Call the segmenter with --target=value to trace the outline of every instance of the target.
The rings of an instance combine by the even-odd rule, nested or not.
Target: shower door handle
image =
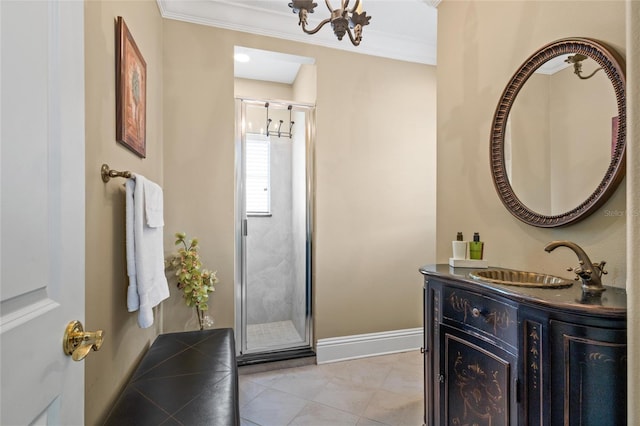
[[[242,226],[242,232],[243,236],[247,236],[248,234],[248,223],[247,219],[243,219]]]

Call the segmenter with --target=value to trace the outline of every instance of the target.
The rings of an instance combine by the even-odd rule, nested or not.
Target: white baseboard
[[[423,328],[416,328],[412,329],[408,329],[331,338],[319,339],[316,345],[316,360],[317,364],[321,364],[373,356],[393,353],[404,352],[421,348],[423,344]]]

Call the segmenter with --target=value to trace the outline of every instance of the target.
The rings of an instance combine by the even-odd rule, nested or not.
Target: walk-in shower
[[[314,106],[271,100],[236,99],[236,337],[239,360],[266,359],[288,353],[306,353],[312,348],[311,305],[311,271],[313,160]]]

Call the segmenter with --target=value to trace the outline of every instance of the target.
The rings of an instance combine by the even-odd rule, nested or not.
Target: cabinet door
[[[441,319],[441,287],[436,280],[431,280],[425,283],[424,303],[425,307],[424,323],[425,343],[424,365],[425,381],[425,425],[432,426],[441,424],[441,412],[435,408],[440,406],[440,395],[438,391],[440,384],[440,343],[439,334]]]
[[[442,424],[451,425],[504,426],[517,424],[516,393],[516,376],[517,372],[515,356],[485,341],[442,324],[440,328],[441,360],[441,376],[444,380],[440,383],[441,404],[440,409],[444,414],[441,420]]]
[[[580,326],[552,320],[551,325],[552,363],[551,420],[552,425],[608,426],[620,426],[626,424],[626,403],[627,365],[626,330]]]
[[[428,410],[430,398],[429,385],[430,387],[430,376],[429,372],[432,364],[429,361],[429,350],[431,345],[428,341],[431,333],[428,329],[429,320],[428,309],[428,291],[427,289],[428,283],[425,279],[425,283],[423,289],[423,346],[422,350],[423,354],[423,396],[424,400],[423,409],[423,421],[425,425],[429,423],[428,417]]]

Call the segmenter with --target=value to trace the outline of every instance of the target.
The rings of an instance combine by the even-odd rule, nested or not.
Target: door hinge
[[[248,223],[247,219],[243,219],[242,226],[242,234],[243,236],[247,236],[248,234]]]

